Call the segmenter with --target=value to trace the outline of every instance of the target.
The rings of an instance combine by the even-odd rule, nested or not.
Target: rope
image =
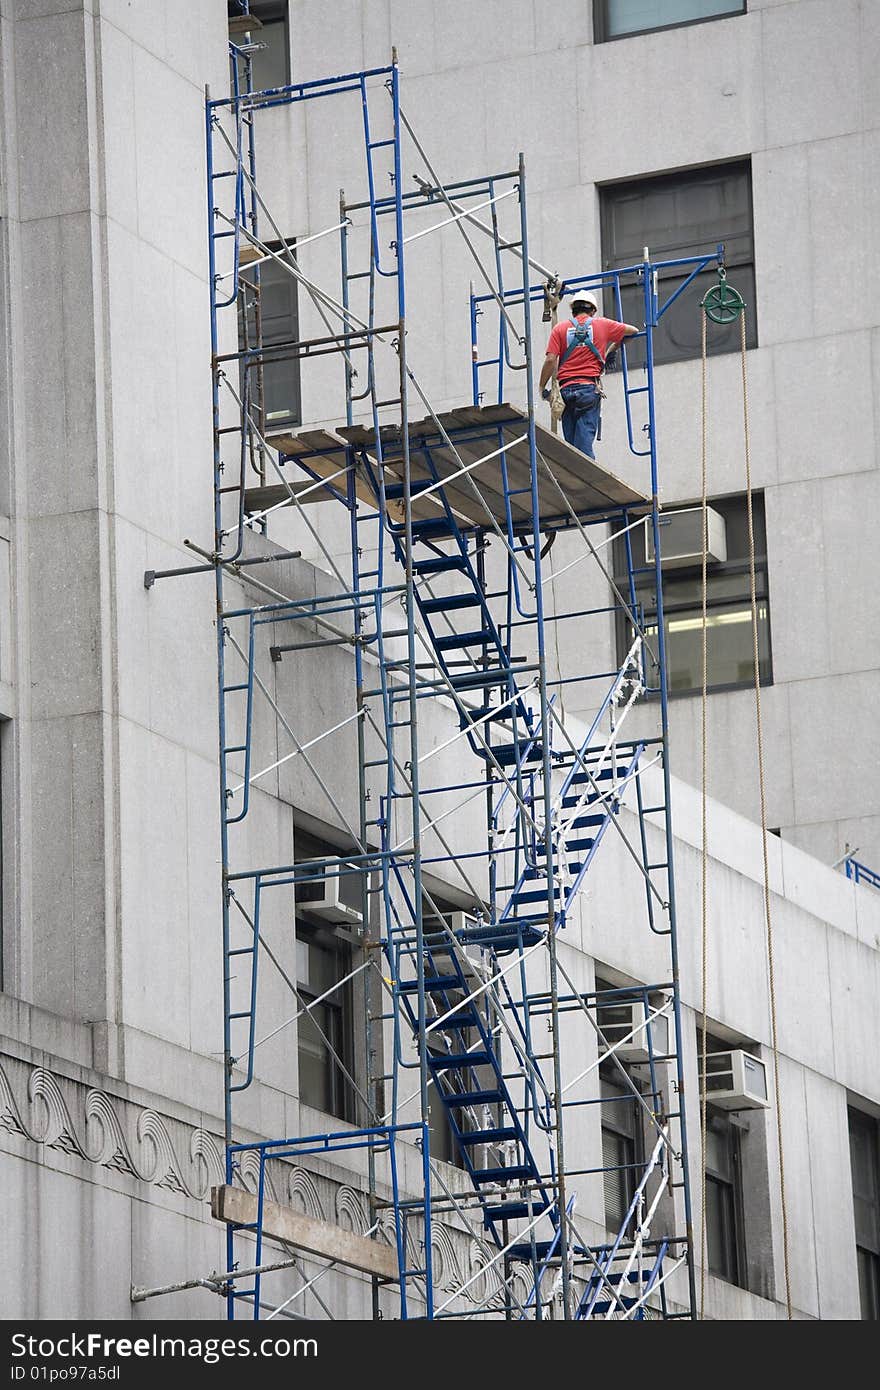
[[[700,1096],[701,1102],[701,1261],[699,1320],[704,1320],[706,1277],[708,1259],[707,1222],[707,1139],[708,1117],[707,1082],[707,990],[708,968],[707,889],[708,864],[707,835],[707,571],[708,545],[707,439],[707,317],[701,313],[701,495],[702,517],[702,573],[701,584],[702,606],[701,755],[701,1018]]]
[[[783,1254],[787,1315],[790,1321],[793,1315],[792,1309],[787,1208],[786,1198],[779,1067],[776,1000],[769,875],[768,842],[761,709],[757,607],[750,450],[749,416],[746,359],[745,313],[740,315],[741,335],[741,355],[747,507],[755,701],[764,883],[764,896],[771,1033],[771,1044],[773,1053],[776,1120],[783,1243]]]
[[[562,295],[562,285],[556,283],[552,288],[549,280],[545,285],[545,301],[550,313],[550,320],[554,329],[558,322],[558,308]],[[553,411],[552,397],[550,406],[551,424],[551,432],[555,435],[559,433],[560,420]],[[551,380],[551,392],[555,384],[558,391],[558,383],[555,373]]]

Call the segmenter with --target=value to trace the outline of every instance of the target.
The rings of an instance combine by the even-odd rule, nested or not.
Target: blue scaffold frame
[[[398,1258],[398,1316],[443,1319],[462,1315],[454,1298],[439,1299],[431,1267],[435,1211],[470,1212],[503,1274],[502,1292],[477,1311],[511,1317],[547,1317],[555,1277],[564,1318],[647,1317],[690,1317],[695,1303],[668,754],[668,698],[661,580],[653,334],[664,313],[702,271],[723,263],[723,247],[702,257],[644,263],[567,282],[611,291],[620,317],[622,283],[642,284],[646,379],[637,386],[621,349],[628,445],[651,465],[645,497],[572,508],[557,481],[549,506],[536,423],[532,307],[545,293],[530,277],[525,166],[476,179],[403,191],[400,85],[396,56],[389,65],[253,93],[249,53],[233,45],[233,93],[206,103],[214,443],[214,549],[208,560],[215,573],[223,931],[226,1182],[239,1183],[256,1162],[257,1221],[227,1228],[227,1269],[235,1270],[239,1236],[254,1240],[260,1267],[268,1165],[361,1148],[366,1153],[371,1200],[382,1183]],[[270,508],[248,504],[247,472],[255,441],[263,485],[267,441],[254,426],[253,371],[263,361],[260,341],[221,353],[221,317],[235,308],[248,245],[262,250],[254,127],[258,112],[351,93],[361,101],[367,199],[340,203],[341,333],[293,347],[297,361],[326,350],[344,358],[346,424],[333,441],[278,454],[281,466],[295,464],[312,488],[348,512],[351,579],[328,596],[229,605],[225,581],[244,560],[248,529],[266,531]],[[376,918],[391,1007],[376,1014],[364,985],[367,1121],[338,1132],[243,1141],[236,1098],[254,1084],[262,902],[267,892],[344,874],[360,875],[364,923]],[[359,822],[352,848],[337,856],[256,867],[236,864],[231,840],[249,816],[258,657],[267,645],[273,658],[336,642],[351,649],[355,685]],[[600,1093],[568,1100],[559,1041],[569,1016],[597,1031],[600,1012],[622,1002],[643,1019],[648,1081],[626,1097],[650,1118],[653,1150],[627,1178],[627,1209],[614,1239],[598,1245],[582,1239],[570,1183],[614,1168],[575,1168],[566,1157],[566,1115],[603,1103]],[[464,420],[435,414],[409,361],[404,253],[408,216],[433,205],[462,218],[490,205],[495,289],[470,298],[473,412]],[[593,993],[577,989],[558,957],[557,942],[628,796],[635,805],[639,841],[627,846],[645,882],[648,927],[669,943],[670,977],[654,984]],[[549,532],[588,530],[611,521],[622,526],[628,582],[610,604],[560,615],[546,607],[541,555]],[[552,679],[546,637],[556,621],[625,613],[634,642],[620,668]],[[424,781],[418,728],[425,700],[452,707],[474,772],[452,780]],[[486,800],[486,846],[454,853],[439,833],[432,799],[454,793]],[[474,1193],[467,1204],[439,1197],[431,1151],[431,1099],[438,1100]],[[657,600],[656,651],[647,652],[629,531],[644,516],[653,530]],[[485,870],[487,887],[471,910],[445,918],[431,895],[438,871],[455,866],[465,878],[470,861]],[[238,475],[227,481],[222,389],[230,363],[241,366]],[[599,680],[598,714],[574,739],[558,707],[563,686]],[[624,739],[618,731],[640,693],[657,694],[659,737]],[[653,1189],[682,1193],[684,1228],[649,1234]],[[397,395],[380,400],[376,345],[392,328],[397,359]],[[461,498],[486,462],[497,463],[500,501],[487,507],[488,483],[462,514]],[[262,1274],[226,1292],[230,1319],[247,1303],[261,1317]],[[344,635],[287,643],[276,634],[306,622],[322,633],[346,619]],[[497,355],[479,356],[480,323],[490,307],[498,311]],[[503,547],[507,582],[490,589],[485,552],[490,541]],[[369,268],[353,270],[352,227],[366,217]],[[405,1190],[399,1159],[415,1141],[421,1191]],[[390,99],[390,135],[377,136],[371,98],[384,89]],[[658,1054],[649,1025],[661,1013],[672,1021],[672,1045]],[[519,368],[525,409],[504,408],[507,376]],[[517,231],[501,236],[498,204],[516,195]],[[397,316],[391,325],[375,321],[383,283],[390,284]],[[646,396],[647,448],[637,447],[632,402]],[[657,297],[658,274],[673,268],[686,278],[666,301]],[[546,1076],[533,1026],[546,1019],[552,1042]],[[218,272],[218,249],[232,245],[232,292]],[[415,1120],[400,1084],[409,1071],[418,1072]],[[496,412],[484,413],[481,373],[492,371]],[[356,348],[367,355],[365,385],[358,392],[351,358]],[[223,167],[214,158],[222,122],[233,126]],[[510,1270],[527,1270],[528,1291],[516,1305]],[[360,282],[367,281],[367,315],[360,320],[351,306]],[[218,189],[232,180],[232,215],[220,216]],[[666,1280],[683,1266],[687,1279],[672,1304]],[[648,841],[660,818],[665,850],[652,860]],[[419,1259],[406,1246],[412,1217],[420,1221]],[[646,793],[643,770],[658,763],[660,787]],[[512,655],[519,633],[534,645],[527,661]],[[503,252],[514,253],[518,274],[506,285]],[[379,159],[389,165],[391,192],[379,190]],[[662,1073],[672,1066],[676,1101],[669,1102]],[[234,647],[245,675],[228,674],[230,648]],[[436,596],[431,585],[453,579],[458,591]],[[247,922],[245,938],[231,930],[234,910]],[[412,829],[402,840],[396,826],[403,807]],[[545,962],[540,987],[532,979],[532,958]],[[373,1315],[388,1292],[373,1281]],[[232,996],[238,970],[246,980],[244,998]],[[449,619],[475,614],[470,632]],[[385,752],[371,757],[371,726]],[[626,1076],[611,1046],[602,1056]],[[403,626],[387,625],[402,604]],[[428,415],[413,420],[415,397]],[[386,218],[394,235],[381,245]]]

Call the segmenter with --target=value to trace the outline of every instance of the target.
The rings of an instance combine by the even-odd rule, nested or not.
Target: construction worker
[[[637,334],[640,330],[634,326],[598,316],[598,302],[591,292],[576,289],[570,299],[573,319],[557,323],[551,332],[538,384],[545,400],[551,400],[550,382],[556,378],[563,402],[562,427],[565,440],[591,458],[600,422],[601,391],[600,380],[609,350],[614,348],[625,338]]]

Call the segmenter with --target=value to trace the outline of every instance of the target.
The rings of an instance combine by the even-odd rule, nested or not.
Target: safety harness
[[[559,362],[558,367],[561,367],[571,354],[578,347],[587,347],[600,363],[600,373],[604,370],[605,360],[593,339],[592,322],[588,319],[582,323],[578,323],[574,318],[567,329],[566,350]]]
[[[605,367],[605,360],[593,339],[592,324],[590,318],[580,324],[576,319],[572,319],[567,330],[566,348],[557,365],[557,376],[559,369],[577,347],[587,347],[600,363],[600,374],[589,383],[594,385],[600,407],[605,394],[602,388],[601,380]],[[601,412],[597,424],[596,440],[601,440]]]

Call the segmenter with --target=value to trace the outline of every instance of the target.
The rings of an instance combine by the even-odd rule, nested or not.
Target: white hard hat
[[[597,299],[591,292],[584,290],[575,290],[570,297],[570,302],[572,306],[579,303],[585,303],[591,306],[597,313],[599,309],[599,305]]]

